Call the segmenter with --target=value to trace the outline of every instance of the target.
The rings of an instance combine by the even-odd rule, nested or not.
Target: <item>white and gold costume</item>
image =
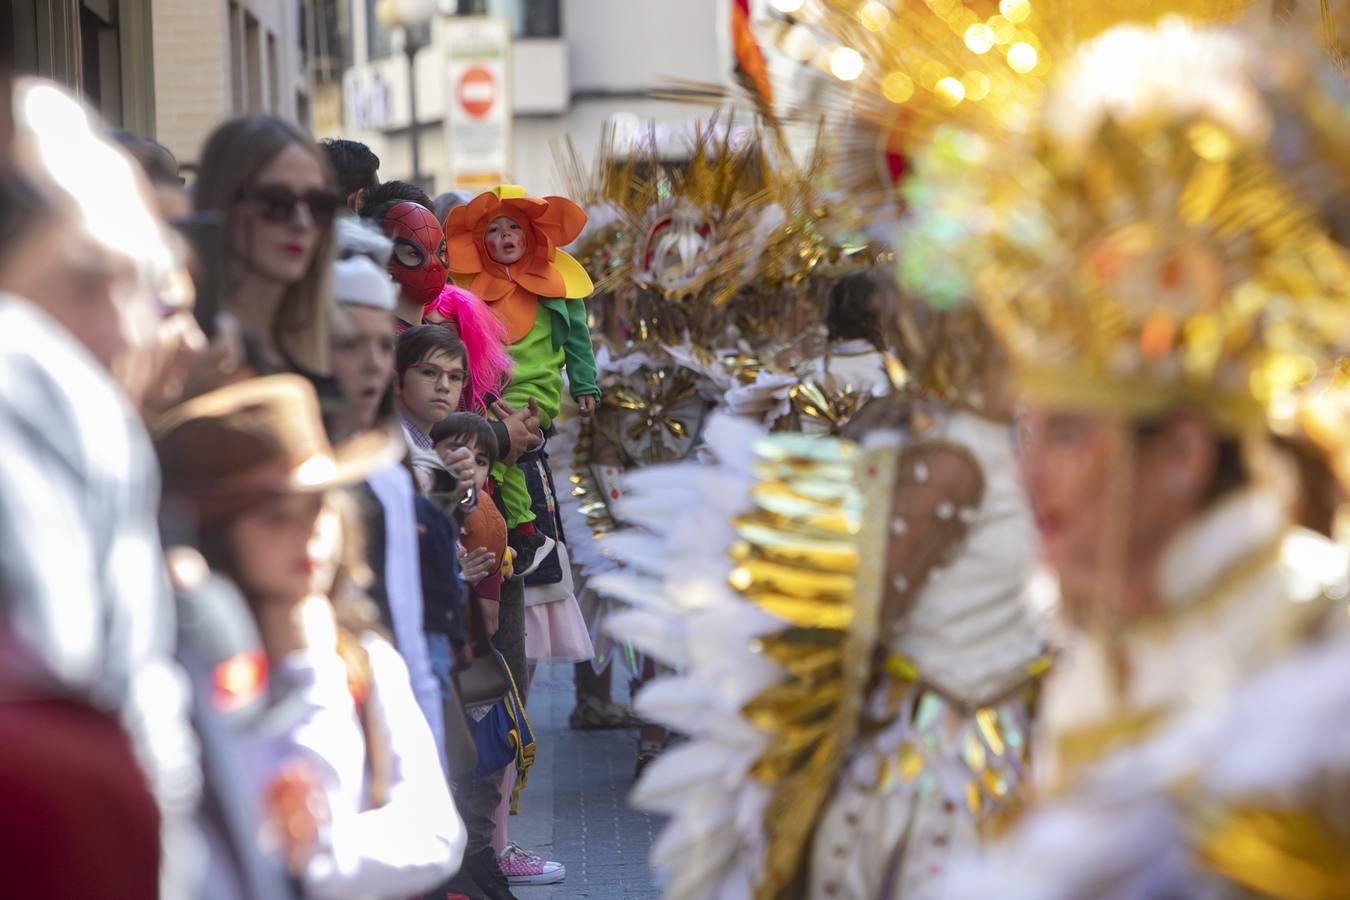
[[[1044,693],[1037,758],[1044,790],[1035,808],[985,861],[962,869],[955,897],[1096,898],[1350,897],[1350,821],[1345,814],[1350,758],[1338,722],[1350,713],[1350,643],[1344,638],[1350,562],[1342,546],[1293,524],[1301,491],[1272,435],[1309,439],[1336,461],[1346,453],[1344,420],[1329,414],[1337,394],[1322,388],[1350,337],[1350,255],[1326,233],[1326,218],[1343,199],[1350,132],[1336,97],[1338,78],[1290,35],[1274,45],[1255,35],[1167,19],[1151,27],[1125,26],[1106,31],[1063,60],[1041,112],[1023,128],[970,138],[973,179],[950,182],[983,217],[966,234],[971,290],[1008,349],[1021,396],[1047,409],[1114,416],[1129,429],[1184,411],[1203,416],[1219,434],[1243,447],[1243,482],[1202,507],[1169,541],[1156,571],[1158,608],[1149,614],[1113,611],[1109,570],[1096,590],[1088,627],[1064,634]]]
[[[635,803],[673,816],[653,851],[654,864],[669,875],[668,897],[817,897],[936,896],[951,856],[971,846],[982,823],[1015,806],[1026,774],[1028,727],[1038,679],[1046,665],[1040,627],[1021,596],[1036,554],[1029,514],[1012,472],[1010,429],[971,413],[938,410],[906,432],[877,431],[860,446],[836,439],[762,433],[725,417],[715,419],[707,437],[718,464],[646,471],[634,476],[623,511],[644,533],[615,533],[608,545],[631,565],[628,573],[604,579],[604,587],[633,606],[612,621],[613,630],[679,673],[651,684],[638,698],[639,712],[689,737],[653,762],[634,793]]]
[[[1289,497],[1256,481],[1197,519],[1166,566],[1164,631],[1126,629],[1069,640],[1039,743],[1074,786],[1062,802],[1048,801],[983,875],[961,861],[1027,800],[1029,729],[1048,659],[1024,593],[1035,551],[1023,502],[1012,484],[1010,432],[961,409],[971,373],[990,361],[934,341],[925,389],[949,403],[937,412],[909,408],[900,430],[877,430],[862,444],[786,435],[767,438],[718,418],[707,433],[714,465],[644,472],[632,480],[626,514],[642,531],[614,535],[610,546],[630,567],[605,586],[634,607],[613,628],[679,673],[652,685],[638,698],[640,711],[690,738],[657,760],[639,784],[634,801],[672,817],[652,853],[672,898],[1054,897],[1228,897],[1269,887],[1285,862],[1321,891],[1288,892],[1291,897],[1343,896],[1346,818],[1318,779],[1340,776],[1334,751],[1313,744],[1314,713],[1350,713],[1350,680],[1314,682],[1270,719],[1309,742],[1292,759],[1271,736],[1240,742],[1281,687],[1350,667],[1307,646],[1335,619],[1346,589],[1346,556],[1327,539],[1291,527]],[[825,30],[863,59],[860,102],[847,107],[867,202],[891,199],[878,149],[919,172],[905,199],[911,226],[898,243],[901,281],[947,312],[944,301],[976,298],[1011,356],[1022,388],[1043,400],[1140,419],[1197,406],[1225,431],[1260,444],[1269,412],[1325,370],[1335,348],[1350,346],[1350,263],[1323,229],[1324,208],[1344,182],[1345,118],[1314,72],[1295,57],[1176,22],[1100,35],[1091,68],[1073,69],[1072,44],[1141,9],[1007,0],[992,18],[980,3],[866,4],[857,12],[822,0],[799,9],[797,26]],[[1208,16],[1234,17],[1248,4],[1196,2]],[[1042,102],[1054,78],[1074,89]],[[1093,762],[1119,742],[1125,754]]]

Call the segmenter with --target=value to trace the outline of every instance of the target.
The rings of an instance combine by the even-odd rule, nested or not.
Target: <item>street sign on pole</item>
[[[445,55],[446,139],[452,188],[476,189],[489,187],[507,180],[510,163],[511,115],[510,72],[511,31],[508,20],[492,17],[456,17],[442,18]]]

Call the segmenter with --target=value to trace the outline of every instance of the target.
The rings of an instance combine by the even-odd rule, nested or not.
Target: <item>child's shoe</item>
[[[508,533],[508,544],[514,555],[512,567],[514,576],[525,577],[536,571],[554,550],[556,541],[537,531],[525,532],[518,529]]]
[[[559,883],[566,878],[566,868],[560,863],[548,860],[509,842],[497,859],[502,873],[511,885],[546,885]]]

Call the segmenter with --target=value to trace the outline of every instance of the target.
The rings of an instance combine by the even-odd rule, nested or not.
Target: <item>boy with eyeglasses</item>
[[[429,436],[434,425],[458,410],[468,374],[467,352],[463,344],[453,332],[439,326],[427,325],[411,327],[399,337],[395,361],[395,398],[406,438],[412,447],[431,451],[433,445]]]

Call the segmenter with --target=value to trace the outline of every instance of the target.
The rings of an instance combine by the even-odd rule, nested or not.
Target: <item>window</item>
[[[245,52],[244,52],[247,95],[247,112],[263,112],[263,81],[264,75],[262,53],[262,38],[260,25],[256,17],[246,11],[244,18]]]
[[[268,111],[275,114],[280,112],[280,84],[283,79],[280,69],[275,35],[268,31],[266,36],[267,60],[266,78],[268,86]]]
[[[313,130],[313,124],[312,113],[309,98],[303,91],[297,89],[296,96],[296,120],[307,130]]]
[[[366,0],[365,7],[366,11],[367,53],[368,60],[373,60],[390,56],[392,52],[391,32],[380,20],[376,13],[377,3],[372,0]]]
[[[507,19],[511,24],[513,38],[558,38],[562,36],[561,0],[458,0],[457,15],[492,15]]]
[[[518,19],[513,19],[513,36],[519,38],[558,38],[562,36],[561,0],[515,0],[511,4],[522,8]]]
[[[239,114],[246,111],[245,97],[247,88],[247,82],[245,72],[245,51],[241,9],[237,0],[232,0],[229,4],[230,54],[232,98],[233,113]]]
[[[122,93],[119,37],[115,20],[105,18],[98,12],[82,4],[79,11],[82,89],[86,97],[102,114],[107,121],[120,125],[122,121]]]

